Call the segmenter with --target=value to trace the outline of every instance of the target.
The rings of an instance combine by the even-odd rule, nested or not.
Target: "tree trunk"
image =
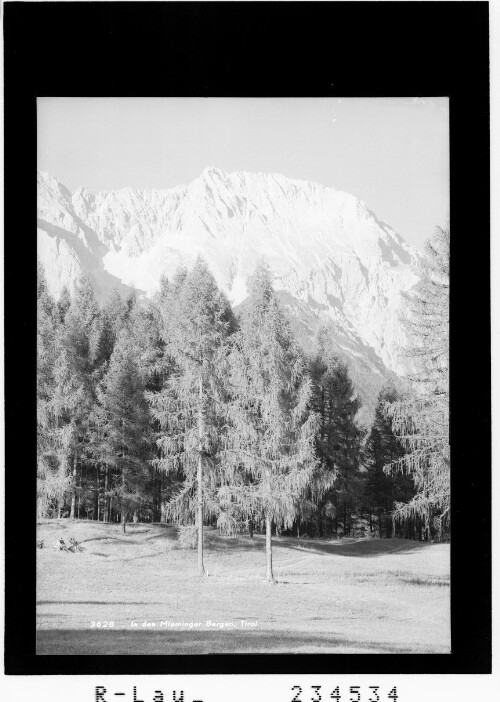
[[[275,584],[273,573],[272,564],[272,520],[270,516],[266,516],[266,579],[269,584]]]
[[[77,464],[77,457],[75,452],[73,460],[73,473],[72,471],[73,481],[72,494],[71,503],[70,518],[75,519],[76,495],[76,486]]]
[[[123,532],[124,534],[126,531],[126,524],[125,501],[124,499],[126,482],[125,477],[125,466],[123,466],[122,471],[122,487],[121,512],[121,520]]]
[[[251,516],[248,521],[248,526],[249,538],[253,538],[254,534],[253,520]]]
[[[167,521],[167,517],[166,502],[164,498],[164,475],[162,471],[160,476],[159,497],[160,522],[164,523]]]
[[[199,410],[198,419],[199,441],[198,463],[197,474],[197,515],[198,537],[198,575],[204,575],[203,552],[203,494],[202,490],[203,468],[203,458],[202,454],[203,450],[204,425],[203,410],[202,404],[203,400],[203,379],[200,373],[199,384]]]
[[[93,519],[99,521],[100,514],[99,513],[99,495],[100,475],[99,464],[96,467],[95,489],[94,496],[94,510]]]
[[[155,522],[159,521],[158,518],[159,507],[158,492],[157,486],[155,478],[155,473],[154,469],[151,469],[148,471],[151,477],[151,485],[152,505],[150,521]]]
[[[424,515],[423,521],[424,527],[424,541],[428,542],[430,538],[429,519]]]
[[[300,538],[300,528],[299,523],[300,525],[300,521],[298,518],[297,520],[297,538]]]
[[[104,502],[103,519],[104,523],[109,521],[109,499],[107,495],[108,487],[108,475],[109,469],[107,466],[105,470],[104,489]]]
[[[160,507],[161,503],[161,476],[157,482],[154,469],[151,470],[151,471],[152,486],[153,494],[153,508],[151,516],[151,522],[157,522],[161,521]]]
[[[81,515],[82,497],[82,470],[80,473],[78,484],[79,482],[79,487],[77,499],[77,517],[79,520]]]

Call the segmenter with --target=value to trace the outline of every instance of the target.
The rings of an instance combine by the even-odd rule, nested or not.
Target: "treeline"
[[[426,519],[418,511],[394,521],[394,506],[411,503],[419,494],[411,471],[387,473],[387,464],[400,465],[410,450],[395,433],[386,406],[405,401],[390,387],[380,394],[374,425],[368,434],[355,422],[360,405],[344,362],[336,354],[325,329],[319,334],[314,355],[309,357],[300,349],[274,293],[268,268],[260,264],[250,282],[250,296],[237,319],[204,262],[199,259],[191,271],[179,270],[171,281],[164,278],[153,300],[138,300],[133,292],[125,299],[116,291],[104,305],[98,305],[89,281],[83,278],[71,297],[65,289],[58,302],[50,297],[41,267],[38,272],[37,400],[38,421],[38,516],[82,518],[111,522],[143,521],[195,525],[201,538],[203,525],[214,524],[229,534],[243,528],[266,531],[268,543],[268,580],[272,580],[271,535],[283,533],[316,536],[373,534],[388,537],[431,538],[435,533],[429,504]],[[203,539],[198,537],[199,567],[203,571]]]

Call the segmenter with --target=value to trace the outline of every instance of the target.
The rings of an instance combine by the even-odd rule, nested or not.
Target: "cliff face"
[[[80,187],[73,193],[49,174],[38,174],[38,250],[52,293],[57,297],[65,284],[71,289],[84,271],[90,276],[99,297],[106,297],[113,287],[132,285],[148,294],[154,293],[162,273],[171,276],[180,264],[190,266],[198,255],[202,255],[234,306],[242,303],[247,295],[247,280],[259,259],[264,258],[272,269],[276,287],[302,338],[310,337],[321,323],[331,322],[340,350],[370,369],[372,374],[385,376],[388,370],[400,375],[404,371],[399,351],[406,342],[399,323],[400,293],[417,283],[419,254],[354,196],[310,182],[287,179],[283,176],[240,172],[229,174],[209,167],[191,184],[167,190],[140,191],[129,189],[98,193]]]

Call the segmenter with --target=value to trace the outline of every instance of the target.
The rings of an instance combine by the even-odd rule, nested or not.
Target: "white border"
[[[491,188],[492,216],[491,220],[492,384],[493,418],[492,432],[493,442],[493,591],[493,675],[360,675],[356,674],[308,675],[163,676],[4,676],[3,668],[4,597],[0,609],[0,629],[2,633],[0,647],[2,670],[0,677],[0,698],[10,702],[95,702],[95,686],[104,684],[110,693],[105,700],[122,699],[126,702],[132,702],[132,687],[137,686],[138,699],[152,702],[155,690],[162,689],[165,694],[165,702],[172,700],[172,691],[184,690],[184,701],[202,700],[206,702],[291,702],[294,695],[290,688],[299,684],[305,692],[300,697],[305,702],[315,698],[308,686],[322,685],[322,700],[330,699],[328,690],[339,684],[343,693],[342,702],[349,702],[348,686],[361,685],[362,702],[369,700],[368,686],[380,685],[382,691],[388,691],[394,684],[398,687],[399,702],[448,702],[476,700],[496,700],[500,689],[500,623],[498,601],[500,590],[499,546],[500,542],[500,519],[497,512],[500,487],[500,477],[497,472],[500,462],[500,212],[498,193],[500,185],[500,4],[493,1],[490,5],[491,100]],[[3,344],[3,264],[0,269],[0,359],[1,363],[0,374],[0,456],[2,475],[0,483],[0,504],[4,507],[4,463]],[[0,177],[2,197],[0,204],[1,227],[0,256],[3,263],[3,171]],[[1,551],[1,589],[4,593],[4,547]],[[4,545],[4,511],[0,520],[0,539]],[[127,696],[118,698],[113,695],[114,691],[125,691]],[[474,578],[471,572],[471,597],[474,597]],[[3,90],[0,96],[1,111],[3,118]],[[0,48],[3,56],[3,36],[0,36]],[[3,138],[0,148],[3,157]]]

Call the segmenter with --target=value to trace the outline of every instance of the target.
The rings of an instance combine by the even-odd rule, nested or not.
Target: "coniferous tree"
[[[326,509],[334,520],[336,534],[340,519],[343,535],[350,533],[353,513],[357,507],[357,502],[361,494],[361,477],[359,472],[363,431],[357,424],[356,417],[360,407],[360,400],[356,395],[347,367],[332,344],[327,327],[321,329],[318,335],[318,352],[310,367],[314,390],[312,406],[320,419],[316,440],[316,449],[320,463],[324,470],[329,471],[335,479],[333,487],[323,493],[323,498],[319,505],[320,509]]]
[[[272,564],[272,524],[292,526],[297,510],[297,499],[306,491],[316,466],[314,447],[316,420],[314,413],[309,412],[311,385],[304,362],[272,287],[270,270],[261,262],[249,283],[251,296],[240,317],[240,330],[234,335],[232,348],[229,356],[231,401],[227,405],[227,424],[224,441],[221,499],[227,503],[234,502],[247,516],[265,521],[266,531],[266,580],[274,583]]]
[[[149,412],[145,396],[144,380],[134,357],[134,349],[130,341],[130,331],[125,327],[119,334],[110,360],[109,367],[101,384],[100,391],[102,446],[104,460],[117,470],[116,483],[112,489],[119,502],[122,527],[125,533],[127,517],[130,511],[137,512],[142,500],[146,478],[148,454]]]
[[[135,291],[123,295],[117,286],[112,291],[110,296],[104,303],[101,310],[100,323],[99,354],[94,375],[97,383],[101,380],[108,366],[120,332],[126,327],[131,337],[136,338],[134,325],[131,321],[131,317],[137,305],[137,297]],[[114,493],[112,483],[116,476],[112,475],[113,467],[105,462],[102,453],[103,445],[102,441],[104,425],[99,406],[96,406],[96,411],[92,414],[91,428],[92,426],[90,451],[95,471],[95,482],[93,491],[94,499],[94,518],[99,518],[101,512],[100,505],[102,501],[102,514],[104,521],[108,521],[111,517],[112,511],[112,502]],[[102,500],[98,494],[102,492]]]
[[[77,473],[82,461],[85,440],[88,434],[88,420],[92,408],[89,378],[87,370],[80,361],[75,351],[69,343],[66,334],[66,330],[63,326],[57,335],[56,342],[57,355],[54,366],[54,376],[55,382],[54,389],[51,399],[51,410],[54,418],[55,426],[54,434],[58,458],[61,470],[61,478],[66,479],[70,495],[70,518],[76,518],[76,501],[78,489]]]
[[[395,535],[395,523],[392,519],[392,527],[387,526],[396,502],[406,501],[412,497],[414,490],[412,477],[399,474],[388,475],[384,469],[386,465],[398,460],[404,455],[405,451],[393,430],[392,423],[385,410],[387,403],[395,403],[398,399],[398,394],[394,387],[387,386],[383,388],[379,394],[375,415],[375,419],[365,446],[364,455],[367,471],[364,475],[364,503],[370,514],[370,524],[372,514],[376,514],[379,536],[383,536],[383,525],[387,536]]]
[[[137,298],[134,290],[126,296],[121,294],[119,288],[114,288],[111,293],[110,297],[104,303],[101,315],[102,319],[101,343],[101,352],[107,361],[109,361],[118,336],[120,332],[128,323],[137,304]],[[135,333],[134,326],[130,324],[129,329],[132,333]]]
[[[397,517],[402,520],[421,518],[428,529],[430,521],[437,521],[438,532],[449,524],[450,494],[449,394],[448,380],[449,352],[449,261],[450,231],[438,228],[433,239],[427,242],[421,281],[406,296],[405,315],[403,320],[410,342],[407,354],[414,365],[414,374],[409,378],[413,393],[402,400],[387,404],[387,411],[392,420],[394,430],[405,449],[405,454],[387,467],[387,471],[404,472],[412,475],[417,492],[410,501],[398,503],[396,507]]]
[[[135,348],[135,359],[144,379],[146,392],[159,393],[171,370],[171,363],[166,354],[166,346],[161,334],[161,306],[157,302],[143,301],[142,305],[136,305],[130,312],[130,326],[132,341]],[[166,473],[153,465],[149,467],[148,478],[146,489],[150,501],[151,517],[152,521],[167,521],[167,503],[178,485],[173,475]],[[151,450],[153,458],[161,458],[161,452],[154,440],[154,435],[160,435],[161,427],[158,421],[152,415],[151,420]]]
[[[219,402],[223,377],[223,364],[226,340],[234,324],[229,302],[218,289],[216,282],[203,260],[198,259],[191,271],[179,270],[172,283],[163,282],[159,297],[162,310],[162,336],[165,343],[165,350],[171,361],[171,370],[160,392],[148,394],[154,416],[162,429],[157,441],[162,457],[154,460],[154,466],[183,481],[177,495],[169,503],[169,513],[177,517],[194,512],[198,536],[198,573],[204,574],[203,555],[203,535],[204,503],[203,488],[215,466],[215,457],[219,440],[219,428],[222,409]]]
[[[71,480],[70,518],[75,518],[77,514],[77,495],[82,492],[83,469],[88,456],[92,433],[92,411],[96,402],[96,391],[99,378],[99,370],[102,365],[102,320],[99,306],[97,302],[89,279],[85,277],[79,283],[64,318],[57,341],[58,352],[55,365],[56,385],[53,401],[53,408],[58,420],[58,430],[62,452],[62,461]]]
[[[58,515],[68,486],[68,482],[61,463],[57,430],[57,420],[53,412],[52,399],[56,388],[55,365],[57,353],[56,339],[58,334],[59,320],[57,306],[48,291],[43,268],[38,261],[37,278],[37,509],[39,516],[48,516],[55,508]]]
[[[64,323],[65,318],[70,306],[71,302],[71,297],[67,286],[64,286],[62,290],[59,298],[56,305],[58,317],[60,324]]]

